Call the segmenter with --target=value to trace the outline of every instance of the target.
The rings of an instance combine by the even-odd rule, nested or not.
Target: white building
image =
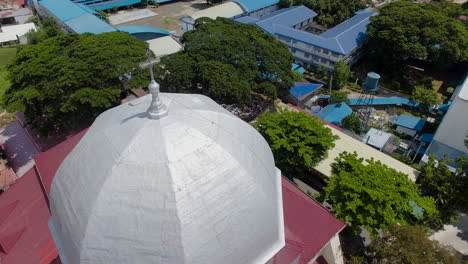
[[[427,160],[429,155],[434,155],[439,159],[444,158],[444,154],[448,154],[448,159],[455,159],[458,157],[468,157],[468,149],[465,144],[465,140],[467,140],[468,132],[468,119],[467,115],[468,111],[468,73],[457,87],[451,99],[452,103],[439,126],[434,136],[434,138],[423,157],[423,161]]]
[[[28,32],[36,30],[36,26],[32,23],[26,23],[28,24],[23,24],[7,26],[0,27],[0,46],[2,45],[9,44],[9,42],[12,42],[24,44],[28,42],[25,36]]]

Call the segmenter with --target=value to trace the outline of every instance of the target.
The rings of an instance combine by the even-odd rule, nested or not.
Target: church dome
[[[261,135],[248,124],[237,118],[207,97],[201,95],[169,94],[162,93],[160,97],[167,109],[167,115],[158,119],[151,119],[146,112],[152,101],[149,95],[111,109],[103,113],[98,117],[78,144],[62,163],[56,174],[51,187],[50,204],[52,215],[49,225],[63,264],[92,263],[110,263],[219,264],[265,263],[277,253],[284,245],[283,217],[280,172],[275,166],[271,150]]]

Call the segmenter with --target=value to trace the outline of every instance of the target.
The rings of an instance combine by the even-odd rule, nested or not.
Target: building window
[[[293,45],[294,44],[297,44],[297,41],[296,40],[292,40]]]
[[[332,52],[332,56],[338,58],[339,56],[340,55],[334,52]]]
[[[295,54],[297,50],[293,48],[289,49],[291,50],[291,52]]]
[[[309,58],[310,56],[310,54],[306,52],[304,52],[304,56],[305,58]]]
[[[329,55],[329,51],[324,49],[323,48],[323,52],[325,55]]]

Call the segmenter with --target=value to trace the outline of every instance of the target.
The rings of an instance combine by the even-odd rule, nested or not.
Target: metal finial
[[[167,107],[164,105],[159,96],[160,87],[158,83],[154,79],[153,66],[161,61],[159,57],[152,59],[152,53],[149,49],[146,54],[147,56],[147,60],[140,64],[140,68],[144,69],[149,68],[150,70],[151,80],[148,88],[152,96],[152,100],[150,106],[147,111],[148,115],[151,119],[159,119],[167,115]]]

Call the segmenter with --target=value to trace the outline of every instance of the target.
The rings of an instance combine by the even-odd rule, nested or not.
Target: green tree
[[[28,44],[36,44],[46,39],[64,34],[61,30],[53,18],[46,18],[42,20],[38,19],[34,19],[34,23],[37,23],[38,29],[35,31],[29,31],[26,35],[27,40]]]
[[[339,138],[331,133],[330,128],[326,127],[324,123],[313,116],[301,112],[289,111],[280,109],[275,113],[266,113],[259,117],[254,124],[255,128],[262,134],[269,144],[274,154],[276,164],[288,178],[301,177],[327,156],[328,151],[335,146],[334,141]]]
[[[422,103],[426,108],[429,108],[435,105],[442,103],[442,101],[439,95],[436,91],[431,88],[427,88],[423,86],[415,86],[412,93],[411,99],[414,101]]]
[[[372,53],[376,56],[375,61],[383,61],[385,65],[389,65],[398,68],[405,59],[423,59],[436,65],[445,65],[467,60],[468,56],[468,28],[457,19],[453,18],[442,12],[425,8],[425,4],[418,4],[407,1],[396,1],[388,4],[381,8],[379,15],[370,18],[371,22],[368,26],[367,32],[369,36],[370,44]]]
[[[428,162],[422,166],[418,180],[423,195],[433,197],[436,202],[436,204],[439,214],[435,215],[429,219],[430,224],[435,228],[439,228],[444,224],[454,221],[457,216],[456,209],[462,205],[463,205],[463,198],[466,191],[462,175],[451,172],[444,159],[436,160],[435,156],[431,155]]]
[[[293,0],[280,0],[279,5],[281,8],[285,8],[290,7],[293,5]]]
[[[86,120],[90,120],[101,112],[116,104],[125,83],[125,76],[137,68],[139,63],[146,59],[147,44],[126,33],[114,32],[96,35],[88,34],[79,35],[75,34],[62,35],[44,40],[38,44],[25,46],[20,49],[11,64],[7,66],[11,87],[7,89],[2,104],[10,111],[25,111],[25,115],[31,125],[43,133],[49,133],[63,128],[76,127]]]
[[[252,91],[263,92],[259,89],[264,82],[274,85],[277,91],[269,94],[287,95],[293,83],[293,74],[291,70],[292,56],[286,45],[278,41],[255,26],[235,22],[229,19],[220,18],[213,20],[206,18],[196,20],[196,29],[184,34],[182,40],[185,49],[180,53],[187,57],[170,56],[160,64],[164,65],[170,64],[172,60],[178,60],[191,61],[190,68],[194,69],[196,76],[191,76],[190,83],[195,84],[188,88],[184,92],[202,93],[215,98],[218,102],[241,103],[248,101]],[[169,71],[162,71],[158,78],[164,78],[181,80],[180,75],[187,75],[185,71],[181,72],[171,70]]]
[[[350,130],[356,133],[360,133],[361,129],[361,121],[357,115],[353,113],[353,114],[347,116],[343,119],[341,124],[343,128]]]
[[[449,264],[462,264],[464,262],[458,258],[454,250],[440,244],[436,241],[429,239],[427,232],[419,227],[409,226],[401,226],[393,224],[388,229],[384,231],[381,236],[373,240],[367,248],[366,252],[369,257],[369,261],[355,262],[353,263],[365,263],[380,264],[389,263],[412,264],[440,263]]]
[[[109,23],[109,18],[107,13],[101,10],[97,9],[96,10],[97,14],[95,15],[99,18],[105,21],[105,22]],[[142,0],[142,5],[143,3],[143,1],[148,1],[146,0]]]
[[[334,68],[333,85],[335,89],[339,89],[343,87],[349,80],[353,75],[353,74],[351,70],[347,64],[342,60],[340,60],[335,64]]]
[[[331,103],[341,103],[343,102],[349,104],[348,93],[343,91],[333,91],[332,90],[330,99]]]
[[[292,71],[293,79],[296,82],[300,82],[304,80],[304,78],[303,74],[300,73],[296,71]]]
[[[408,175],[397,171],[375,160],[359,158],[356,153],[342,152],[332,165],[332,176],[329,180],[323,197],[332,205],[335,216],[351,224],[352,228],[358,231],[363,227],[375,236],[379,230],[387,227],[391,224],[398,223],[403,225],[412,224],[422,219],[421,210],[423,215],[433,215],[437,213],[434,200],[430,197],[422,197],[416,184],[409,179]]]

